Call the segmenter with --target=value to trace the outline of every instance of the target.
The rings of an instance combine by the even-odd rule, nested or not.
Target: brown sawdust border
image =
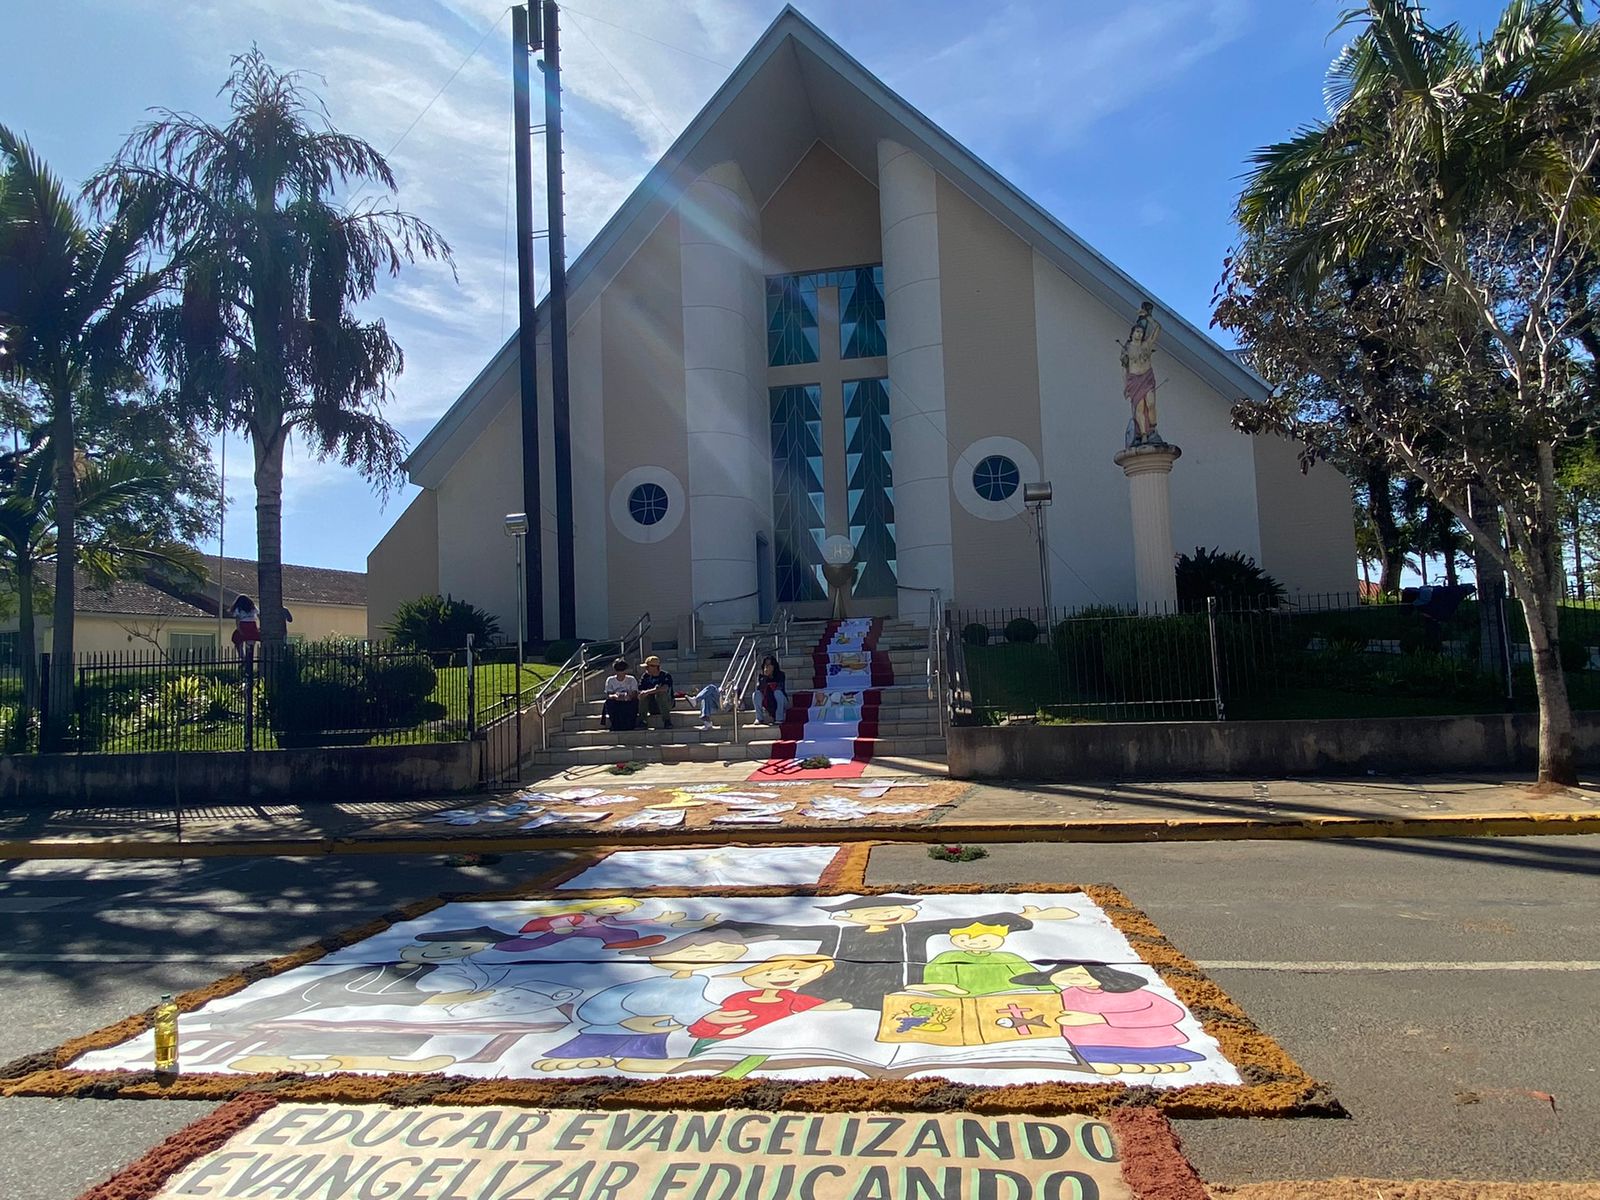
[[[1112,1128],[1124,1181],[1138,1200],[1211,1200],[1206,1186],[1183,1152],[1181,1140],[1165,1116],[1152,1108],[1125,1108],[1109,1115],[1106,1122]]]
[[[1184,1003],[1244,1079],[1241,1085],[1195,1084],[1163,1089],[1111,1082],[968,1085],[937,1079],[784,1081],[770,1079],[581,1077],[556,1079],[503,1079],[468,1081],[439,1073],[377,1076],[342,1072],[313,1077],[297,1073],[159,1075],[150,1071],[85,1071],[69,1066],[81,1054],[123,1043],[150,1028],[153,1008],[0,1067],[0,1096],[223,1100],[253,1092],[269,1092],[284,1100],[315,1102],[474,1105],[515,1104],[569,1108],[713,1109],[739,1107],[761,1110],[838,1111],[878,1110],[1056,1114],[1081,1113],[1104,1117],[1126,1107],[1148,1107],[1179,1118],[1347,1116],[1327,1086],[1312,1077],[1161,932],[1119,889],[1107,884],[1032,883],[878,887],[861,884],[868,846],[854,854],[835,858],[837,883],[736,888],[650,888],[647,895],[664,898],[809,895],[1082,893],[1097,904],[1143,960]],[[478,893],[449,893],[416,902],[292,952],[243,969],[175,997],[181,1011],[192,1011],[255,982],[303,965],[451,902],[523,899],[575,899],[616,893],[614,889],[549,890],[571,867],[565,864],[555,872],[519,887]]]
[[[276,1105],[276,1098],[264,1093],[250,1091],[230,1101],[206,1116],[178,1130],[138,1159],[82,1194],[78,1200],[152,1200],[170,1179],[201,1157],[217,1150]]]

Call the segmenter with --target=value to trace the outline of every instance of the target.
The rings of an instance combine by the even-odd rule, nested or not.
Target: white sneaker
[[[715,725],[711,722],[707,721],[700,724],[696,728],[702,731],[711,731],[715,729]]]

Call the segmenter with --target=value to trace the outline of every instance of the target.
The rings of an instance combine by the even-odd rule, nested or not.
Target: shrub
[[[348,731],[355,736],[336,740],[365,740],[373,732],[404,728],[444,715],[443,707],[428,699],[437,683],[437,672],[425,655],[377,656],[352,648],[289,645],[263,665],[267,720],[281,746],[312,745],[328,741],[328,734]]]
[[[484,646],[499,634],[497,620],[484,610],[466,602],[430,594],[404,602],[398,607],[391,622],[386,628],[396,646],[403,649],[436,651],[462,649],[470,634],[477,646]]]
[[[1194,699],[1210,695],[1212,685],[1209,629],[1205,618],[1198,616],[1134,617],[1108,623],[1102,651],[1106,686],[1115,700],[1161,700]]]
[[[962,632],[962,640],[965,645],[972,646],[987,646],[990,639],[990,632],[986,624],[974,622],[966,625]]]
[[[1038,625],[1030,619],[1025,617],[1018,617],[1013,619],[1005,626],[1004,635],[1005,641],[1009,643],[1033,643],[1038,639],[1039,633]]]
[[[1128,619],[1126,614],[1113,606],[1091,606],[1058,623],[1052,632],[1051,641],[1069,690],[1084,696],[1097,695],[1104,685],[1104,643],[1112,627],[1118,622]]]
[[[1190,613],[1205,610],[1208,597],[1215,596],[1229,607],[1273,607],[1284,599],[1285,591],[1281,584],[1261,569],[1252,558],[1240,552],[1224,554],[1217,548],[1208,550],[1198,546],[1193,554],[1180,556],[1176,569],[1176,586],[1179,611]]]

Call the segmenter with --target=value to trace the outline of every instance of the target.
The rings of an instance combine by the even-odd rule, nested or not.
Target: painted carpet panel
[[[1239,1085],[1240,1075],[1195,1017],[1096,904],[1080,892],[1013,894],[615,898],[598,901],[495,901],[444,905],[306,966],[254,983],[183,1018],[185,1069],[224,1073],[441,1073],[483,1080],[561,1076],[899,1079],[935,1075],[965,1084],[1135,1081],[1158,1088],[1204,1083]],[[75,1063],[84,1070],[141,1070],[151,1067],[151,1035],[146,1033]],[[597,914],[617,919],[577,936],[563,917]]]

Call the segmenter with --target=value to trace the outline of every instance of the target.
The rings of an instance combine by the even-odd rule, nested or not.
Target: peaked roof
[[[877,141],[888,138],[914,151],[988,213],[1107,306],[1134,313],[1143,299],[1155,300],[1163,315],[1163,349],[1221,393],[1264,398],[1268,385],[1202,331],[1173,311],[888,87],[792,6],[786,6],[714,95],[568,269],[569,308],[573,325],[699,175],[725,159],[739,161],[758,203],[764,205],[812,145],[822,140],[870,181],[877,179]],[[518,338],[514,333],[415,449],[406,463],[413,482],[434,487],[494,416],[483,403],[516,363]],[[538,305],[537,327],[546,330],[547,301]]]
[[[200,582],[152,568],[135,578],[99,583],[82,571],[77,572],[76,608],[79,612],[124,615],[180,617],[215,617],[217,610],[217,558],[209,555],[202,560],[206,577]],[[366,604],[366,574],[335,569],[283,564],[283,595],[286,603],[339,605],[360,607]],[[230,602],[240,594],[257,594],[257,561],[228,557],[222,559],[221,583],[226,600]]]

